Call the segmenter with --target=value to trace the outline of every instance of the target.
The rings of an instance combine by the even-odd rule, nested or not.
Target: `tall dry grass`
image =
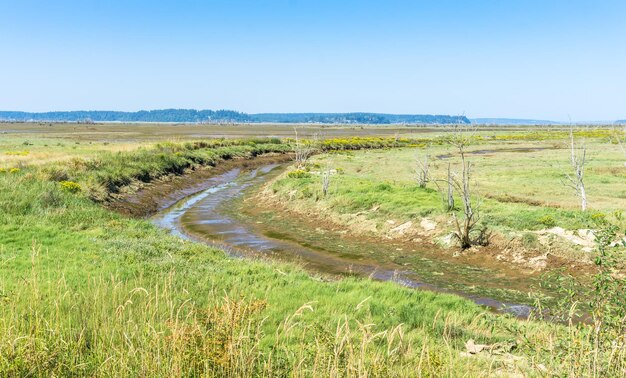
[[[49,280],[53,275],[38,265],[39,249],[33,245],[30,273],[14,291],[5,292],[6,282],[0,277],[0,292],[4,293],[0,301],[0,376],[134,376],[167,377],[198,376],[254,377],[261,376],[325,377],[410,376],[455,376],[461,371],[477,375],[504,371],[513,372],[520,368],[502,363],[497,356],[463,358],[451,340],[459,326],[451,313],[446,316],[440,340],[408,336],[402,323],[381,331],[373,324],[357,320],[348,313],[327,325],[305,322],[303,314],[315,312],[315,303],[307,303],[275,325],[269,324],[264,312],[267,302],[207,293],[211,298],[208,306],[198,307],[185,289],[175,284],[177,276],[174,270],[140,287],[130,280],[99,276],[90,278],[86,286],[76,291],[64,278]],[[431,327],[437,327],[435,318]]]

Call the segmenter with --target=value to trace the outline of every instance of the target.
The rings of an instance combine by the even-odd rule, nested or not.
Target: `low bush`
[[[69,193],[77,193],[82,191],[81,187],[78,183],[70,181],[62,181],[58,184],[60,184],[61,191],[62,190]]]
[[[288,173],[287,176],[290,178],[297,179],[306,178],[310,177],[310,173],[309,173],[304,170],[300,169],[296,169]]]
[[[556,226],[556,221],[554,217],[550,215],[545,215],[538,218],[537,222],[542,225],[548,227],[552,227]]]
[[[54,166],[50,166],[52,167],[47,167],[43,169],[44,178],[50,181],[60,182],[63,181],[69,181],[70,177],[68,172],[66,168],[62,167]]]
[[[522,243],[525,247],[529,249],[533,249],[538,247],[539,243],[537,235],[531,232],[527,232],[523,234],[521,239]]]

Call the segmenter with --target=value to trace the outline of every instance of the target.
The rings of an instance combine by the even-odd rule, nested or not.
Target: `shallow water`
[[[520,317],[527,317],[531,307],[484,295],[485,290],[477,290],[475,284],[492,272],[467,266],[463,267],[425,257],[417,251],[400,251],[392,245],[341,239],[341,234],[301,228],[296,219],[285,220],[280,214],[271,213],[256,217],[245,217],[240,209],[247,206],[242,197],[246,190],[275,176],[279,165],[273,164],[257,169],[245,171],[234,169],[207,181],[205,189],[182,200],[156,214],[151,220],[158,226],[169,230],[177,236],[223,247],[234,256],[264,255],[282,260],[302,263],[306,269],[332,275],[358,275],[384,281],[392,281],[408,287],[458,294],[497,311],[511,313]],[[471,283],[465,280],[471,276]]]

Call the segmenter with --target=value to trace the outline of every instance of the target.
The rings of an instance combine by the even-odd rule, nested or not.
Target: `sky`
[[[230,109],[248,112],[368,112],[465,115],[471,118],[484,117],[528,118],[567,121],[626,119],[626,1],[493,0],[335,1],[321,0],[230,0],[226,1],[62,0],[52,1],[0,0],[0,110],[42,111],[65,110],[134,110],[170,108]]]

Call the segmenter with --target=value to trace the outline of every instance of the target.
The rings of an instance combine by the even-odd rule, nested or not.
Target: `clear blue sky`
[[[130,110],[178,107],[212,109],[226,108],[250,112],[368,112],[465,114],[470,117],[509,117],[583,121],[626,118],[626,1],[529,0],[455,1],[440,0],[406,1],[249,0],[197,1],[90,0],[62,1],[0,0],[0,109],[32,111],[95,109]]]

